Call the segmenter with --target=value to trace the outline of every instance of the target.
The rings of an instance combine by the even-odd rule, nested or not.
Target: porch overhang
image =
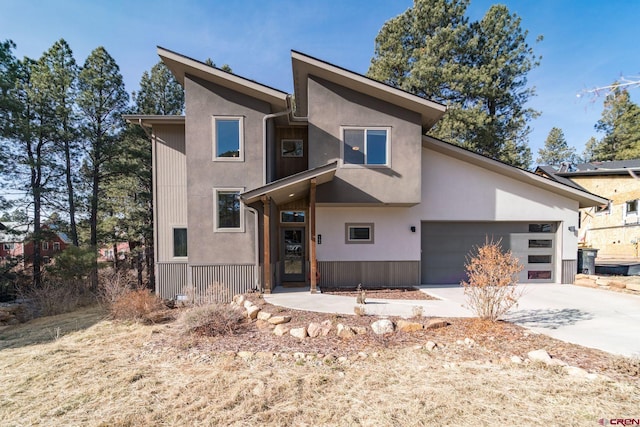
[[[317,186],[333,180],[337,167],[337,161],[329,164],[295,174],[270,183],[264,186],[245,192],[240,195],[241,200],[247,205],[254,203],[260,200],[265,196],[271,199],[277,205],[283,204],[306,196],[309,192],[311,180],[315,178]]]

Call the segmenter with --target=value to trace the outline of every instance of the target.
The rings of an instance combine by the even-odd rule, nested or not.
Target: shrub
[[[158,317],[156,313],[164,310],[165,308],[161,300],[147,289],[138,289],[136,290],[131,290],[119,296],[114,302],[109,305],[109,310],[113,318],[121,320],[131,320],[147,322],[152,322]]]
[[[240,311],[227,304],[214,303],[206,305],[196,306],[190,309],[183,314],[182,321],[188,331],[207,336],[226,335],[232,335],[242,330],[246,324],[246,320],[244,314]]]
[[[518,274],[522,271],[523,267],[510,251],[503,252],[499,242],[487,239],[484,245],[475,247],[470,254],[465,266],[469,281],[463,281],[464,291],[469,308],[479,317],[494,322],[516,305],[522,294],[522,290],[517,288]]]
[[[112,268],[108,268],[99,271],[99,278],[98,297],[99,301],[107,306],[109,306],[117,301],[123,296],[133,290],[138,289],[136,277],[134,272],[130,270],[116,270]]]

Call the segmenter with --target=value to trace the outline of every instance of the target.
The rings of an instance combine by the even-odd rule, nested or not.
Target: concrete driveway
[[[517,307],[508,314],[507,320],[564,341],[631,357],[640,357],[640,296],[604,290],[568,285],[546,284],[523,285],[525,292]],[[463,290],[458,284],[448,286],[423,286],[422,289],[430,294],[449,301],[464,305],[465,301]]]

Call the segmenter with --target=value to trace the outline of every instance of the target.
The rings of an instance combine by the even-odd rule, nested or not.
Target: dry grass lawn
[[[356,425],[377,426],[486,425],[596,425],[599,418],[640,417],[640,385],[636,379],[613,381],[579,379],[566,375],[559,369],[537,366],[485,362],[471,358],[451,362],[447,354],[409,348],[382,350],[363,359],[351,356],[348,362],[287,358],[269,353],[256,353],[244,358],[231,354],[204,351],[182,332],[179,322],[157,325],[144,325],[106,320],[96,307],[65,315],[39,319],[0,331],[0,423],[4,426],[48,425],[117,426],[273,425],[310,426]]]

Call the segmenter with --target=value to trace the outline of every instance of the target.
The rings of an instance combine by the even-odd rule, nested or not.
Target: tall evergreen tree
[[[90,193],[89,201],[90,244],[97,253],[98,239],[98,218],[100,198],[103,188],[107,181],[113,178],[112,164],[121,148],[117,143],[123,126],[122,115],[128,103],[128,96],[117,63],[102,46],[92,51],[82,68],[79,75],[79,88],[78,105],[81,111],[83,123],[82,129],[85,146],[87,153],[85,169],[89,181]],[[95,261],[91,277],[92,288],[97,288],[98,281],[97,272],[97,261]]]
[[[585,143],[585,147],[583,151],[582,160],[586,162],[591,162],[589,161],[595,160],[596,155],[596,151],[598,144],[598,140],[594,137],[592,137]]]
[[[78,71],[71,49],[65,40],[61,39],[55,43],[43,56],[40,61],[41,71],[49,83],[48,88],[56,120],[52,129],[51,139],[56,143],[64,170],[64,181],[66,189],[66,208],[69,214],[69,232],[73,245],[78,246],[78,235],[76,221],[76,210],[74,176],[77,169],[78,154],[77,137],[77,119],[74,109],[77,92],[76,88]],[[61,205],[59,209],[65,209]]]
[[[539,149],[537,163],[541,165],[558,165],[563,162],[570,162],[575,163],[578,159],[575,152],[575,148],[568,145],[563,132],[560,128],[553,127],[546,138],[544,147]]]
[[[594,127],[599,131],[605,134],[595,147],[593,156],[593,160],[603,161],[612,160],[622,160],[640,158],[640,107],[631,101],[628,91],[622,88],[616,87],[607,96],[604,101],[604,107],[601,118]]]
[[[527,87],[526,74],[538,64],[538,59],[526,41],[527,33],[520,28],[521,20],[504,6],[493,5],[480,21],[470,23],[465,14],[469,2],[465,0],[414,0],[414,5],[403,14],[388,21],[377,35],[375,53],[368,76],[411,92],[446,104],[450,110],[431,132],[434,136],[466,147],[480,153],[516,166],[528,167],[531,161],[531,152],[527,144],[529,131],[528,122],[539,113],[525,106],[535,90]]]

